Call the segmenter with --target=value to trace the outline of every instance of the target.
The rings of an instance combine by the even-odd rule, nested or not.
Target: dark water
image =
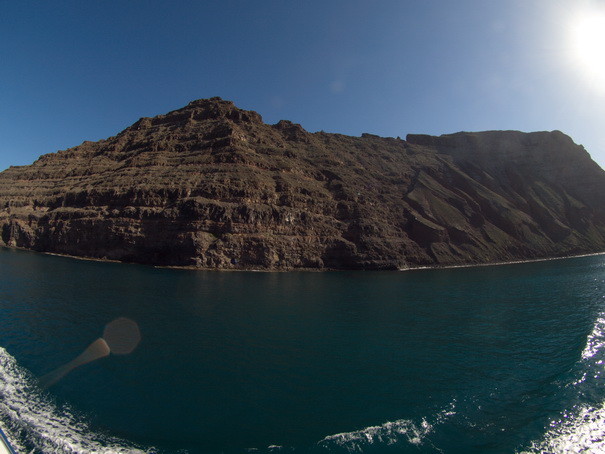
[[[571,449],[605,451],[605,256],[491,267],[403,272],[266,273],[200,272],[83,261],[0,248],[0,425],[21,453],[137,452],[182,453],[350,453],[476,453],[567,452]],[[77,368],[45,392],[38,387],[37,378],[71,360],[102,334],[105,325],[119,316],[137,321],[143,339],[131,355],[113,355]]]

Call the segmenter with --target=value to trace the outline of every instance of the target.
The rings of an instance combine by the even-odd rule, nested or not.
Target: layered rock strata
[[[266,125],[259,114],[237,108],[233,103],[216,98],[194,101],[180,110],[152,118],[143,118],[114,137],[42,156],[30,166],[11,167],[0,174],[0,244],[45,252],[157,265],[226,269],[397,269],[422,266],[462,265],[546,258],[605,251],[605,173],[582,148],[561,132],[495,131],[434,136],[408,135],[406,140],[364,134],[360,138],[322,132],[310,133],[288,121]]]

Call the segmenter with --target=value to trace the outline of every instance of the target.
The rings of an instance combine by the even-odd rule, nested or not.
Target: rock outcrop
[[[284,120],[267,126],[258,113],[238,109],[232,102],[214,99],[194,101],[182,109],[152,118],[143,118],[114,137],[42,156],[30,166],[12,167],[0,174],[0,244],[45,252],[157,265],[228,269],[399,269],[408,267],[474,264],[553,257],[605,251],[605,174],[584,149],[560,132],[523,133],[514,131],[466,132],[442,136],[408,135],[406,140],[364,134],[360,137],[306,132],[301,126]]]

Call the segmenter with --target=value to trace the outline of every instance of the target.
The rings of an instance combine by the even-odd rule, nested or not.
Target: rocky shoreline
[[[170,266],[152,265],[150,264],[126,263],[122,261],[71,255],[47,252],[39,252],[24,248],[14,246],[0,245],[0,248],[41,254],[77,260],[89,261],[103,263],[127,264],[149,266],[160,269],[168,269],[188,271],[236,272],[329,272],[333,272],[352,271],[348,269],[308,268],[284,269],[266,269],[244,268],[203,268],[185,265],[180,266],[176,265]],[[381,270],[369,269],[364,271],[391,271],[401,272],[431,270],[443,270],[463,268],[484,267],[526,264],[586,257],[605,255],[605,252],[600,252],[574,255],[542,258],[501,262],[494,262],[454,265],[417,266],[392,270]]]
[[[364,134],[360,137],[307,132],[299,125],[283,120],[274,125],[265,124],[258,113],[239,109],[229,101],[216,98],[194,101],[180,110],[152,118],[143,118],[114,137],[42,156],[30,166],[12,167],[0,173],[0,244],[37,251],[84,258],[198,269],[246,270],[408,269],[490,264],[605,252],[605,173],[583,148],[559,131],[526,133],[511,131],[466,132],[440,136],[408,135],[405,140]]]

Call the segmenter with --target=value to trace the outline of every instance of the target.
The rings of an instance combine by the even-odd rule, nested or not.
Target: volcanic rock
[[[300,125],[283,120],[274,125],[264,124],[259,113],[242,110],[229,101],[214,98],[193,102],[179,110],[152,118],[143,118],[114,137],[42,156],[30,166],[11,167],[0,174],[0,244],[43,252],[157,265],[225,269],[398,269],[423,266],[466,265],[567,256],[605,251],[605,173],[583,148],[559,131],[526,133],[512,131],[464,132],[440,136],[410,135],[404,140],[365,134],[360,137],[306,132]]]

